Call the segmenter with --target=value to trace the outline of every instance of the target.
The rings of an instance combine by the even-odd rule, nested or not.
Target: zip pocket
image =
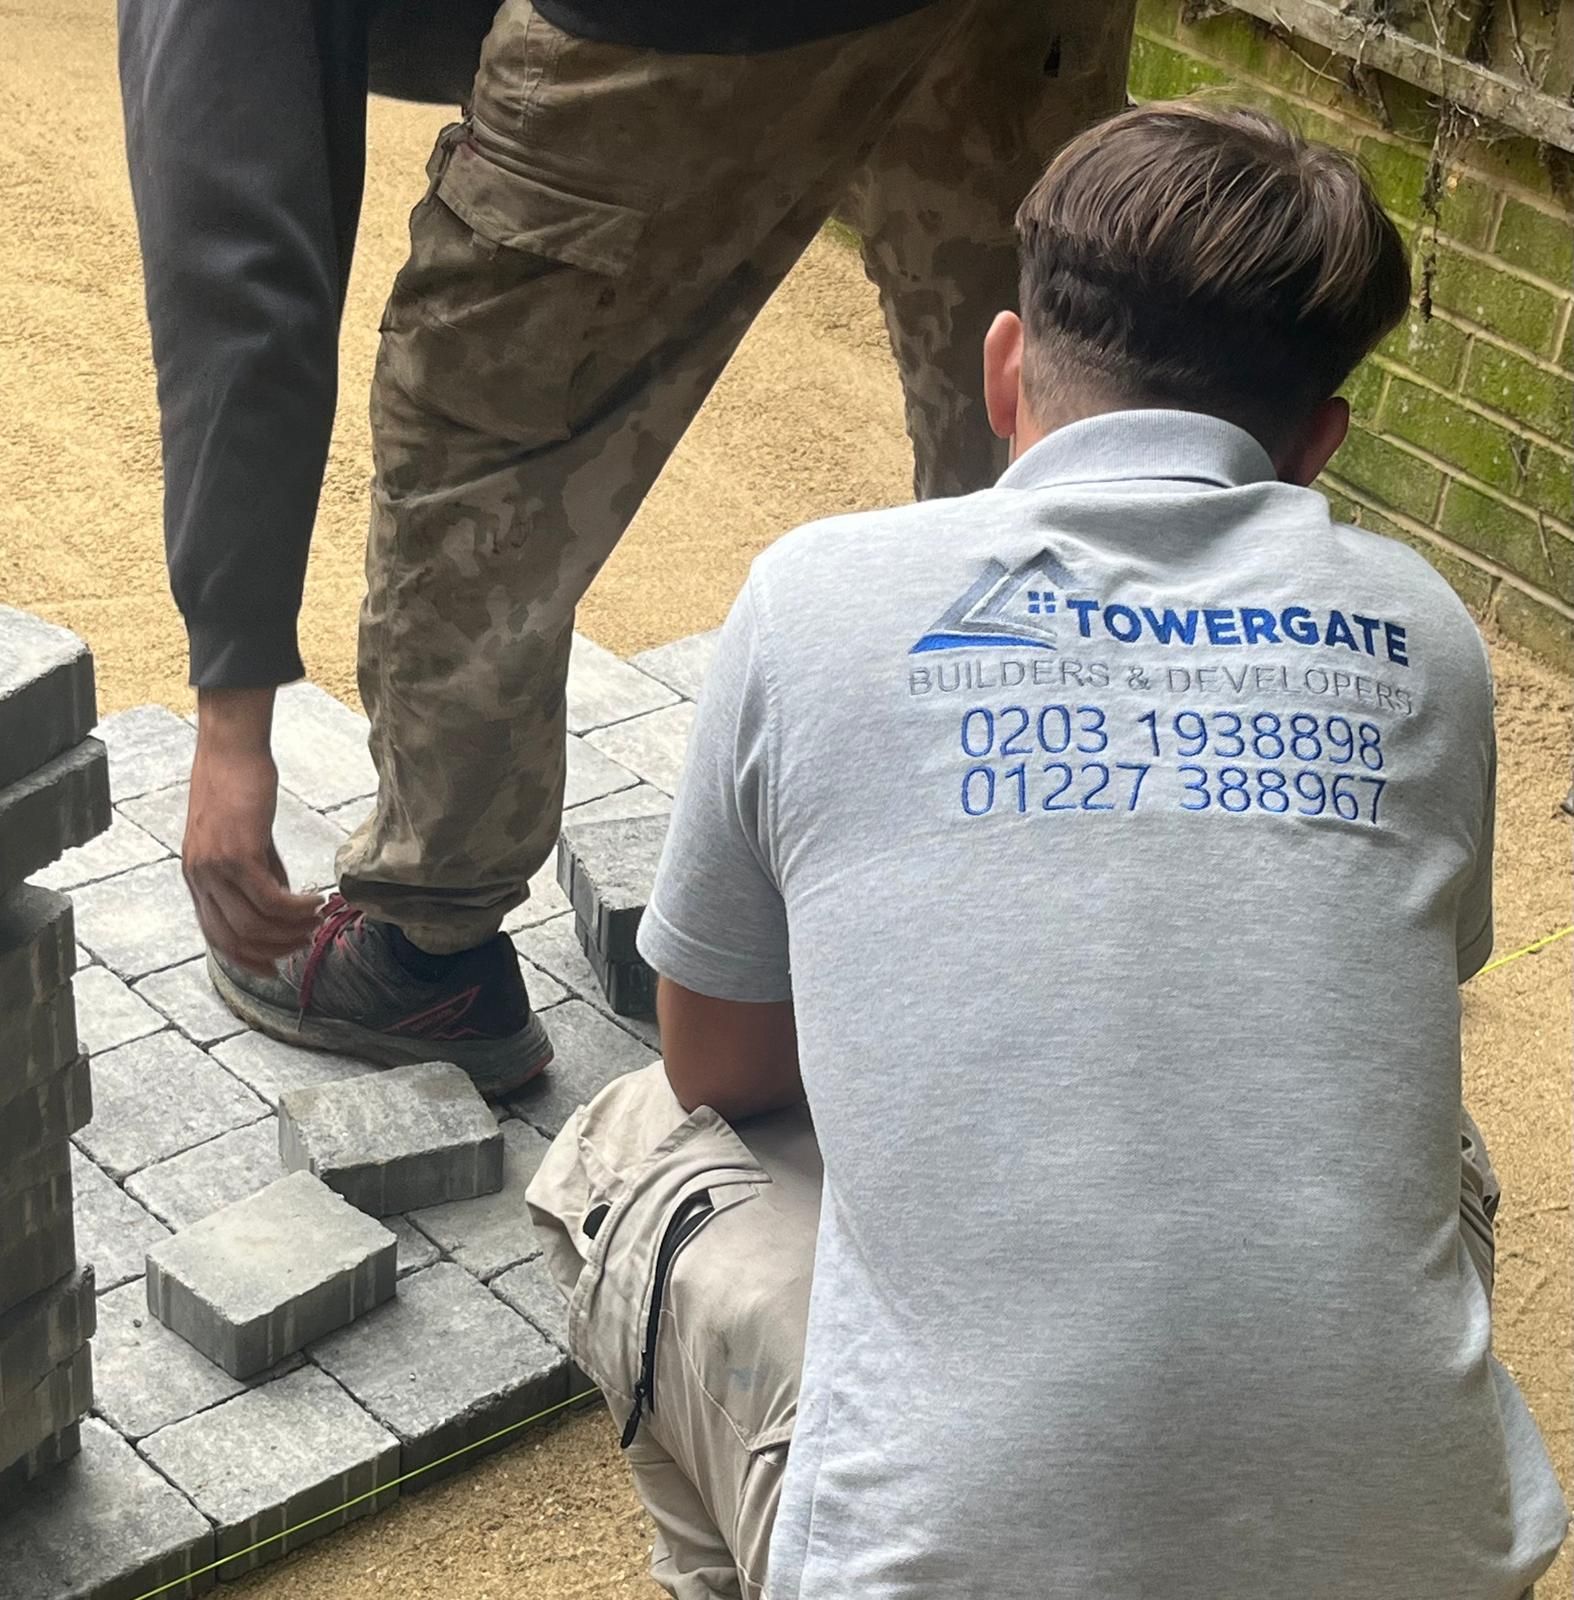
[[[633,1407],[623,1430],[620,1447],[627,1451],[637,1435],[643,1412],[647,1409],[654,1415],[657,1342],[667,1283],[675,1260],[682,1247],[715,1212],[715,1205],[709,1190],[704,1188],[688,1196],[675,1210],[667,1225],[657,1252],[639,1371],[633,1395]]]

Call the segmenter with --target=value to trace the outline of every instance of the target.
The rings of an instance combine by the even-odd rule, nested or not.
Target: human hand
[[[182,853],[183,870],[202,931],[210,945],[237,965],[262,974],[309,942],[317,924],[320,896],[290,892],[286,872],[271,839],[277,803],[278,778],[270,747],[273,690],[258,690],[204,690],[199,693],[198,730]]]

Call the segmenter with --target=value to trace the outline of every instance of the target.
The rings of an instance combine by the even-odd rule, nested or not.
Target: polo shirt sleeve
[[[1470,879],[1459,901],[1456,939],[1459,981],[1463,983],[1483,968],[1491,952],[1494,938],[1492,885],[1494,845],[1497,758],[1495,735],[1491,733],[1484,818],[1477,852]]]
[[[746,585],[727,620],[705,682],[663,856],[638,936],[639,951],[654,970],[683,986],[713,998],[751,1002],[781,1001],[791,998],[786,912],[773,857],[773,726],[770,685],[753,589]]]

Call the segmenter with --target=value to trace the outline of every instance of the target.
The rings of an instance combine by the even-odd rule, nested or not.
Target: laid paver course
[[[578,734],[623,721],[674,703],[678,697],[665,685],[586,637],[577,633],[572,640],[566,698],[568,732]]]
[[[513,939],[516,954],[520,956],[520,967],[527,989],[528,998],[533,1010],[538,1013],[546,1012],[569,997],[567,989],[555,978],[526,959],[519,949],[518,934]]]
[[[363,1061],[286,1044],[248,1030],[214,1046],[212,1056],[275,1110],[281,1094],[293,1088],[311,1086],[374,1073],[380,1069]]]
[[[178,860],[168,859],[87,885],[73,892],[77,937],[85,947],[128,982],[202,954],[205,947]]]
[[[669,707],[586,734],[587,743],[666,794],[675,794],[693,722],[694,708],[690,702],[680,702]]]
[[[165,707],[149,705],[124,711],[105,718],[93,731],[104,744],[109,754],[111,795],[116,804],[188,778],[195,749],[196,732],[190,724]]]
[[[97,1291],[101,1294],[143,1275],[146,1249],[168,1235],[169,1230],[81,1152],[72,1147],[70,1154],[75,1228],[79,1258],[92,1264]]]
[[[45,1600],[91,1596],[93,1600],[132,1600],[158,1588],[162,1600],[203,1593],[213,1586],[212,1576],[184,1583],[178,1581],[213,1560],[213,1530],[196,1508],[101,1420],[89,1417],[80,1426],[81,1454],[31,1487],[9,1516],[0,1516],[0,1600]]]
[[[90,1265],[74,1270],[0,1316],[0,1411],[71,1356],[94,1335],[95,1324],[94,1272]]]
[[[91,1117],[94,1104],[87,1060],[80,1057],[70,1065],[0,1104],[0,1193],[38,1181],[41,1163],[47,1172],[53,1146],[83,1127]]]
[[[145,1167],[205,1141],[223,1132],[258,1120],[267,1114],[266,1104],[214,1060],[171,1029],[123,1045],[93,1059],[94,1117],[76,1136],[81,1150],[119,1181]]]
[[[567,1330],[567,1305],[548,1271],[544,1257],[538,1256],[505,1272],[491,1282],[490,1289],[519,1313],[566,1355],[569,1349]]]
[[[74,922],[71,902],[63,895],[30,885],[22,885],[7,896],[0,896],[0,1014],[8,1015],[33,1004],[38,997],[54,992],[67,980],[76,964],[74,954]]]
[[[6,1099],[53,1076],[78,1055],[76,1014],[69,980],[51,995],[40,997],[9,1012],[0,1013],[0,1100]]]
[[[91,1348],[84,1344],[32,1386],[8,1402],[0,1414],[0,1470],[10,1466],[22,1456],[42,1446],[52,1436],[78,1422],[91,1408],[93,1397]]]
[[[6,892],[60,858],[69,849],[87,842],[108,828],[112,817],[105,750],[97,740],[90,738],[48,761],[45,765],[12,781],[0,790],[0,893]]]
[[[368,720],[314,684],[302,682],[283,687],[276,696],[272,734],[272,750],[282,786],[315,810],[325,812],[376,793],[376,774],[368,750]]]
[[[67,630],[9,606],[0,606],[0,727],[5,731],[0,746],[0,787],[46,764],[51,758],[88,736],[96,717],[93,662],[85,643]]]
[[[80,1423],[75,1423],[53,1434],[39,1446],[20,1457],[8,1467],[0,1471],[0,1517],[4,1509],[16,1503],[23,1489],[39,1476],[77,1455],[80,1449]],[[0,1519],[0,1558],[4,1557],[4,1523]],[[3,1579],[0,1579],[0,1592],[3,1592]]]
[[[579,940],[572,914],[514,935],[515,945],[527,959],[540,966],[568,988],[573,996],[585,1003],[650,1051],[659,1051],[659,1032],[653,1019],[616,1015]],[[546,1023],[555,1040],[560,1008],[555,1006]]]
[[[125,1191],[170,1229],[181,1230],[237,1201],[248,1197],[285,1174],[278,1152],[278,1130],[275,1118],[268,1116],[217,1136],[144,1168],[126,1180]]]
[[[379,1219],[394,1234],[397,1243],[396,1260],[397,1276],[401,1279],[434,1263],[440,1258],[440,1251],[435,1243],[417,1229],[404,1216],[386,1216]]]
[[[353,1326],[314,1344],[308,1354],[400,1439],[404,1472],[416,1471],[567,1398],[567,1362],[562,1353],[535,1328],[454,1263],[440,1263],[402,1281],[398,1297]],[[466,1466],[483,1451],[478,1447],[460,1460]],[[428,1473],[422,1483],[439,1477],[441,1468]]]
[[[436,1061],[387,1070],[373,1075],[289,1091],[279,1101],[279,1151],[286,1169],[311,1171],[360,1210],[379,1216],[497,1192],[503,1179],[503,1142],[494,1118],[467,1074],[452,1064]]]
[[[631,664],[647,674],[667,684],[688,700],[697,700],[704,680],[719,641],[720,633],[718,629],[682,638],[637,654],[631,660]]]
[[[89,842],[68,851],[52,866],[34,875],[33,881],[45,888],[64,891],[165,858],[171,854],[171,850],[134,822],[122,811],[116,810],[107,830]]]
[[[152,1247],[147,1254],[147,1304],[157,1318],[235,1378],[252,1377],[318,1337],[353,1320],[395,1294],[395,1238],[384,1226],[359,1212],[308,1172],[293,1172]]]
[[[569,736],[566,743],[566,771],[564,807],[574,807],[635,786],[640,778],[624,765],[578,736]]]
[[[106,967],[94,966],[77,974],[73,981],[76,1022],[83,1050],[90,1058],[168,1027],[167,1019]]]
[[[135,992],[158,1008],[182,1033],[200,1046],[211,1045],[244,1031],[245,1025],[229,1011],[213,990],[205,955],[148,975],[134,985]]]
[[[141,1453],[215,1525],[215,1559],[230,1557],[218,1570],[220,1580],[230,1580],[392,1503],[400,1491],[390,1486],[399,1473],[400,1443],[322,1371],[308,1365],[161,1430],[141,1442]],[[298,1528],[286,1538],[270,1538],[289,1528]],[[268,1539],[260,1550],[249,1547]]]

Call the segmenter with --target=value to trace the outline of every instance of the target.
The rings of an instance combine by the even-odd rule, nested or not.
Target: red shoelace
[[[299,991],[299,1016],[304,1018],[320,968],[328,953],[346,929],[361,920],[363,913],[347,903],[342,896],[335,893],[324,903],[323,914],[306,959],[302,972]]]

